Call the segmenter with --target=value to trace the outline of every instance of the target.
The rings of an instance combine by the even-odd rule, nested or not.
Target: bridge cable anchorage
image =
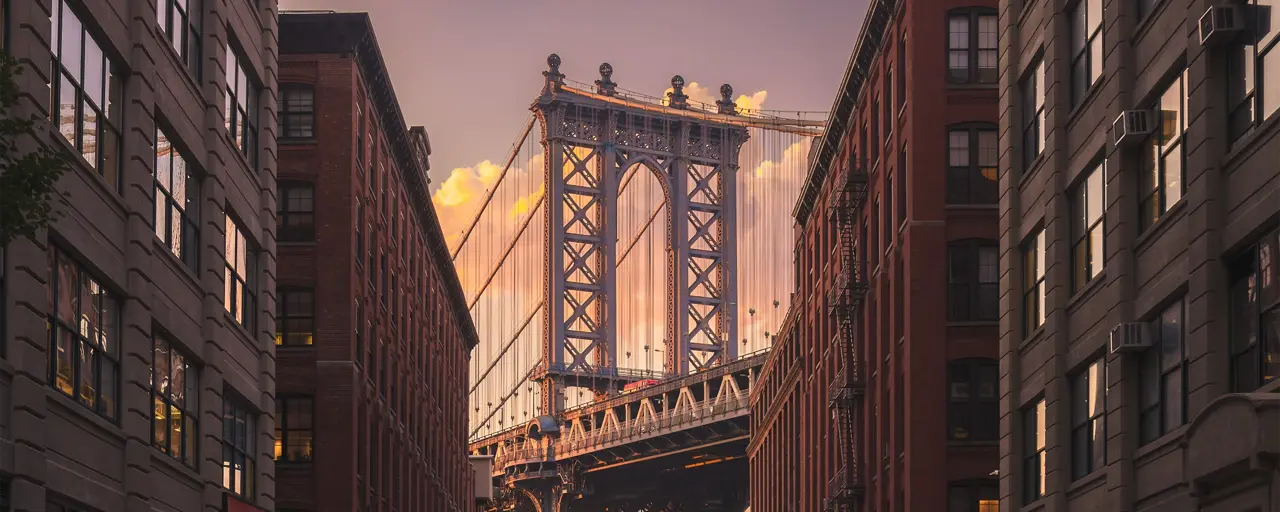
[[[481,297],[491,284],[522,236],[523,236],[532,220],[537,217],[536,213],[542,206],[547,198],[545,192],[539,198],[535,206],[530,209],[530,213],[523,223],[519,230],[495,264],[495,266],[474,297],[468,306],[469,311],[474,309]]]
[[[536,116],[530,116],[523,131],[505,164],[503,169],[491,188],[487,191],[486,196],[474,218],[454,249],[451,259],[455,261],[471,235],[491,201],[494,195],[506,177],[514,161],[520,153],[536,121]]]
[[[521,326],[504,346],[493,360],[477,379],[470,389],[468,395],[472,394],[497,365],[519,338],[520,336],[545,305],[545,299],[537,304],[523,322]]]
[[[496,406],[492,408],[486,417],[479,421],[471,432],[468,437],[473,437],[502,407],[532,376],[537,369],[539,365],[535,364],[528,370],[522,379],[508,391],[506,395],[501,398]]]
[[[617,259],[616,266],[621,266],[634,247],[647,232],[649,228],[662,210],[663,204],[659,203],[655,208],[645,224],[637,234],[632,239],[625,250],[623,252]]]

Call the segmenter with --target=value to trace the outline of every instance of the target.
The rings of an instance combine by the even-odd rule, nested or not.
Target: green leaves
[[[21,93],[16,78],[22,74],[24,68],[6,52],[0,50],[0,246],[5,246],[12,240],[22,236],[31,237],[56,218],[51,203],[56,193],[55,185],[68,166],[63,152],[42,145],[35,131],[44,120],[36,115],[23,118],[12,115],[9,111],[18,104]],[[23,151],[22,145],[34,147],[28,151]]]

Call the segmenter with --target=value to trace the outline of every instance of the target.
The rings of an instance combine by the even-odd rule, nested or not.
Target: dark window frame
[[[50,120],[71,150],[116,192],[121,192],[123,187],[120,157],[123,150],[121,131],[124,106],[123,100],[124,74],[90,25],[84,23],[80,15],[63,0],[55,0],[51,16],[52,32],[50,37],[55,41],[51,46],[53,77],[50,82]],[[101,83],[91,83],[86,74],[90,60],[89,52],[101,60],[97,65],[102,73],[93,80]],[[74,102],[69,113],[64,114],[64,99]],[[67,42],[78,47],[73,54],[67,52]],[[69,58],[77,69],[73,72],[66,65]],[[88,136],[85,129],[89,124],[95,135]],[[96,90],[90,90],[90,85],[101,86]],[[104,137],[108,143],[99,144]]]
[[[223,396],[222,435],[223,452],[222,456],[223,476],[223,488],[235,495],[253,501],[256,488],[256,455],[255,446],[258,435],[257,426],[258,413],[249,406],[249,401],[229,388],[224,388]]]
[[[949,443],[994,443],[1000,439],[999,418],[999,362],[993,359],[971,358],[949,361],[947,370],[948,384],[947,438]],[[981,420],[984,415],[989,415],[985,422]]]
[[[1149,323],[1148,333],[1152,336],[1152,345],[1142,353],[1139,370],[1139,406],[1140,446],[1152,442],[1187,422],[1187,404],[1189,397],[1188,389],[1185,320],[1185,301],[1181,299],[1161,309]],[[1176,417],[1176,421],[1169,421],[1171,411]],[[1177,344],[1176,350],[1169,350],[1173,343]],[[1177,397],[1176,404],[1171,398]]]
[[[175,140],[157,121],[155,137],[155,158],[153,176],[155,203],[153,222],[156,235],[183,264],[194,273],[199,272],[200,234],[199,211],[203,174],[199,172],[179,142],[175,145]],[[179,203],[172,189],[179,188],[178,176],[182,176],[181,192],[183,203]],[[179,233],[175,236],[173,229],[177,225]],[[161,156],[167,149],[168,155]]]
[[[948,127],[948,148],[946,182],[946,204],[951,205],[994,205],[999,203],[998,126],[990,123],[975,122],[952,125]],[[963,134],[964,147],[957,146],[958,137]],[[984,138],[995,145],[984,149]],[[956,156],[963,156],[963,162],[957,161]],[[991,174],[990,179],[984,175],[988,170]],[[955,152],[965,151],[963,155]]]
[[[1029,171],[1032,166],[1043,152],[1046,141],[1046,136],[1044,124],[1046,74],[1042,55],[1037,55],[1029,69],[1028,74],[1019,81],[1019,87],[1022,122],[1022,163],[1024,172]]]
[[[276,399],[276,412],[278,420],[275,426],[275,438],[274,459],[277,463],[304,464],[313,462],[315,450],[315,408],[314,397],[301,395],[286,395]]]
[[[225,237],[234,237],[233,241],[224,242],[224,278],[228,284],[224,285],[231,293],[224,297],[224,308],[234,322],[251,332],[256,324],[257,316],[257,246],[252,243],[239,222],[228,213],[225,216]],[[234,251],[234,255],[227,255],[226,250]]]
[[[948,266],[947,317],[948,321],[967,322],[987,322],[999,320],[999,242],[995,240],[974,238],[948,242],[947,251]],[[983,280],[983,266],[982,257],[985,251],[995,257],[994,279]],[[984,292],[990,295],[988,302],[991,309],[984,314],[982,308]],[[956,309],[965,306],[964,312]],[[957,292],[963,288],[963,293]]]
[[[153,347],[153,358],[151,366],[150,394],[152,401],[151,423],[152,427],[151,438],[152,446],[189,467],[196,468],[199,463],[199,395],[200,370],[183,349],[153,329],[152,337]],[[175,391],[174,382],[182,382],[180,393]]]
[[[313,85],[302,83],[281,83],[279,87],[278,120],[278,139],[291,141],[315,139],[315,89]]]
[[[1172,205],[1180,201],[1185,192],[1186,156],[1184,140],[1186,129],[1188,98],[1185,87],[1187,72],[1185,68],[1173,78],[1153,101],[1150,110],[1155,119],[1156,128],[1141,146],[1139,181],[1140,200],[1139,229],[1144,232],[1162,218]],[[1175,95],[1172,102],[1177,110],[1173,112],[1177,119],[1172,122],[1175,133],[1166,133],[1169,128],[1165,118],[1171,111],[1165,108],[1169,106],[1167,100],[1171,94]],[[1175,189],[1169,186],[1171,161],[1176,164]]]
[[[1023,269],[1023,337],[1028,337],[1043,325],[1046,319],[1047,311],[1047,291],[1045,287],[1047,255],[1047,243],[1043,229],[1037,229],[1027,242],[1022,245]]]
[[[1264,234],[1256,243],[1246,249],[1233,266],[1229,298],[1230,309],[1229,332],[1231,382],[1230,391],[1235,392],[1253,392],[1280,378],[1280,363],[1266,364],[1269,357],[1280,362],[1280,339],[1271,339],[1270,334],[1280,333],[1280,280],[1273,278],[1268,286],[1259,275],[1276,275],[1280,270],[1280,230],[1272,229]]]
[[[1022,500],[1024,505],[1028,505],[1042,498],[1044,494],[1047,475],[1045,464],[1047,433],[1047,407],[1044,397],[1039,397],[1031,405],[1021,410],[1022,422],[1022,477],[1023,481]]]
[[[1084,477],[1107,465],[1106,412],[1107,404],[1106,359],[1100,357],[1090,362],[1084,369],[1069,377],[1071,389],[1071,468],[1073,481]]]
[[[277,237],[278,242],[297,243],[314,242],[316,238],[315,221],[315,184],[308,181],[282,179],[278,183],[277,214]]]
[[[1106,250],[1107,172],[1105,160],[1099,160],[1082,173],[1075,186],[1070,189],[1071,239],[1072,246],[1071,261],[1072,293],[1080,291],[1100,275],[1106,264]],[[1101,210],[1093,212],[1090,205],[1093,200],[1093,195],[1100,195],[1097,205]],[[1094,256],[1098,256],[1102,259],[1095,265]]]
[[[946,79],[949,84],[958,85],[996,85],[999,76],[998,59],[998,13],[997,9],[972,7],[949,10],[946,17],[947,51],[947,66]],[[996,42],[994,46],[983,46],[982,29],[984,19],[996,24]],[[963,23],[966,31],[963,38],[963,46],[958,46],[959,41],[953,32],[955,20]],[[985,67],[980,64],[984,56],[993,59],[991,67]],[[954,59],[959,56],[963,56],[963,67],[958,67],[959,62]],[[957,74],[958,70],[963,70],[963,77]]]
[[[275,342],[276,346],[313,346],[315,342],[315,291],[313,287],[307,286],[279,286],[277,294],[277,316]],[[310,330],[296,329],[305,324],[310,324]],[[301,335],[303,341],[291,341],[296,335]],[[309,308],[301,306],[309,303]]]
[[[258,165],[259,126],[259,98],[261,87],[247,68],[241,65],[246,61],[242,53],[236,45],[229,41],[225,44],[226,54],[225,70],[226,74],[224,110],[224,126],[232,144],[243,156],[251,169],[256,170]]]
[[[973,479],[948,482],[948,503],[947,512],[999,512],[999,483],[997,479]],[[958,508],[956,506],[958,501],[966,504]],[[985,503],[981,502],[994,500],[994,503]]]
[[[1078,0],[1066,10],[1069,23],[1069,41],[1071,45],[1071,70],[1070,74],[1071,100],[1073,106],[1080,104],[1094,87],[1098,84],[1105,72],[1103,68],[1105,57],[1103,46],[1105,42],[1103,12],[1103,0]]]
[[[193,78],[198,81],[202,74],[201,66],[202,62],[202,25],[200,0],[157,0],[157,22],[164,35]],[[183,26],[181,34],[174,34],[175,20]],[[195,4],[194,10],[191,4]]]
[[[121,341],[122,303],[120,297],[106,287],[82,263],[51,243],[48,251],[49,265],[47,327],[49,385],[62,394],[114,423],[119,421],[120,377],[119,345]],[[61,284],[65,273],[70,273],[73,281],[69,286],[74,292],[63,308]],[[98,318],[93,324],[83,320],[90,311]],[[85,299],[93,300],[95,304],[87,310],[84,306]],[[93,381],[87,389],[82,382],[86,376]],[[59,345],[60,339],[66,342],[64,346]]]
[[[1259,41],[1257,26],[1246,26],[1237,43],[1227,55],[1226,76],[1227,88],[1228,140],[1234,142],[1251,132],[1274,114],[1280,105],[1280,98],[1270,100],[1265,96],[1267,77],[1266,59],[1275,51],[1280,40],[1280,32],[1273,29]],[[1240,17],[1247,23],[1256,23],[1263,17],[1254,12],[1260,8],[1256,0],[1243,0],[1237,3],[1244,12]],[[1271,110],[1266,112],[1269,105]]]

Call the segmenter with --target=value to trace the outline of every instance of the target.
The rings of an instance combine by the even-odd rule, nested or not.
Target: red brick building
[[[996,511],[999,426],[997,345],[999,314],[998,215],[998,90],[997,3],[993,0],[879,0],[871,3],[835,102],[826,135],[814,141],[809,174],[795,211],[797,289],[789,317],[761,374],[753,401],[753,440],[750,447],[752,512],[838,510],[989,512]]]
[[[278,362],[276,441],[277,510],[340,511],[450,511],[474,509],[474,482],[466,451],[465,387],[470,350],[478,341],[428,193],[429,143],[423,128],[407,129],[367,13],[282,13],[280,26],[279,177],[277,352]]]

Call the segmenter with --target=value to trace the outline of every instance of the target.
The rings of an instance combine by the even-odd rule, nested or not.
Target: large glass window
[[[198,78],[200,74],[200,63],[202,43],[201,37],[200,0],[156,0],[158,23],[166,38],[177,52],[179,56],[193,75]]]
[[[251,80],[246,68],[247,63],[231,44],[226,47],[226,77],[225,126],[235,145],[242,153],[254,169],[257,165],[257,122],[258,88]]]
[[[310,85],[292,84],[281,84],[278,111],[279,124],[278,131],[280,138],[289,139],[314,139],[314,90]]]
[[[247,401],[229,389],[224,389],[223,404],[223,430],[222,434],[223,452],[222,462],[223,470],[223,485],[228,491],[250,500],[254,498],[256,475],[255,471],[256,461],[255,442],[257,435],[257,414],[247,406]]]
[[[1078,0],[1069,13],[1071,24],[1071,53],[1072,57],[1071,80],[1073,105],[1080,103],[1091,88],[1102,77],[1103,61],[1103,46],[1102,26],[1103,0]]]
[[[963,442],[990,442],[999,440],[999,383],[998,362],[987,359],[971,359],[949,362],[949,408],[947,416],[949,440]]]
[[[155,213],[154,224],[157,237],[168,246],[169,250],[193,271],[198,270],[199,240],[199,223],[200,183],[195,174],[196,170],[187,157],[174,144],[174,140],[157,123],[156,132],[155,190]]]
[[[946,178],[946,198],[948,204],[994,204],[998,202],[998,150],[997,127],[993,125],[982,124],[977,125],[953,127],[949,130],[948,155],[948,168]]]
[[[1280,30],[1280,10],[1273,0],[1243,0],[1244,13],[1241,17],[1245,24],[1246,32],[1239,38],[1243,43],[1232,48],[1228,55],[1228,130],[1229,140],[1235,140],[1266,119],[1280,107],[1280,52],[1274,51]]]
[[[1078,479],[1106,465],[1106,437],[1105,433],[1106,391],[1105,361],[1098,359],[1091,363],[1086,369],[1071,377],[1072,395],[1072,479]]]
[[[1165,309],[1151,323],[1149,334],[1153,337],[1152,346],[1143,353],[1139,372],[1140,424],[1140,442],[1144,444],[1153,441],[1185,423],[1187,398],[1186,353],[1184,342],[1183,301],[1179,300]]]
[[[197,429],[199,418],[198,400],[199,392],[199,371],[181,351],[163,337],[153,334],[153,360],[151,370],[151,395],[153,403],[152,429],[152,446],[191,467],[196,467],[198,438]]]
[[[993,321],[999,318],[999,247],[997,242],[993,240],[970,239],[948,243],[948,319],[952,321]]]
[[[278,190],[277,215],[277,239],[282,242],[306,242],[315,240],[314,213],[314,187],[312,183],[295,181],[280,181]]]
[[[956,84],[995,84],[998,79],[998,30],[997,13],[991,9],[952,11],[949,16],[948,27],[948,82]]]
[[[1044,123],[1045,91],[1045,71],[1043,61],[1038,57],[1036,62],[1031,68],[1030,74],[1023,78],[1019,86],[1022,112],[1022,157],[1024,170],[1028,170],[1044,148],[1046,137]]]
[[[1142,194],[1140,220],[1142,229],[1148,228],[1182,197],[1184,182],[1185,146],[1182,142],[1185,130],[1187,97],[1184,87],[1186,72],[1182,71],[1160,96],[1152,110],[1157,122],[1157,128],[1142,146],[1140,184]]]
[[[357,131],[356,148],[356,157],[357,163],[363,166],[364,160],[366,137],[365,139],[366,125],[363,108],[359,99],[363,94],[358,94],[356,104],[356,127]]]
[[[1280,377],[1280,276],[1280,231],[1270,231],[1258,243],[1247,250],[1233,270],[1233,279],[1230,292],[1230,345],[1232,382],[1231,392],[1252,392]]]
[[[1023,443],[1023,504],[1028,504],[1041,498],[1044,492],[1047,475],[1046,460],[1045,455],[1047,435],[1046,416],[1046,404],[1043,398],[1036,401],[1033,405],[1022,411]]]
[[[999,512],[999,488],[998,481],[993,480],[979,480],[956,482],[951,482],[948,487],[948,505],[947,512]]]
[[[54,42],[51,46],[55,76],[51,83],[54,123],[68,142],[112,189],[120,188],[119,157],[121,147],[119,122],[122,114],[121,85],[122,74],[74,12],[63,0],[54,0],[51,16]]]
[[[119,300],[105,288],[80,265],[55,246],[51,246],[49,252],[48,320],[49,350],[49,382],[59,391],[99,414],[113,420],[117,419],[117,408],[119,365],[118,354],[120,310]]]
[[[281,287],[278,291],[276,345],[312,345],[314,338],[314,294],[313,289],[304,287]]]
[[[313,457],[314,444],[313,419],[313,401],[311,397],[290,397],[276,399],[277,417],[275,437],[275,459],[279,462],[310,462]]]
[[[1045,259],[1046,255],[1045,238],[1043,231],[1037,231],[1026,243],[1022,248],[1024,277],[1023,278],[1023,335],[1028,336],[1041,326],[1045,322],[1047,291],[1045,287],[1046,267]]]
[[[256,315],[255,302],[256,295],[254,287],[256,262],[256,250],[252,249],[246,236],[240,225],[227,214],[225,222],[225,245],[224,306],[238,324],[251,329]]]
[[[1105,262],[1105,233],[1106,169],[1104,161],[1088,171],[1072,193],[1071,200],[1072,259],[1073,291],[1077,291],[1102,272]]]

